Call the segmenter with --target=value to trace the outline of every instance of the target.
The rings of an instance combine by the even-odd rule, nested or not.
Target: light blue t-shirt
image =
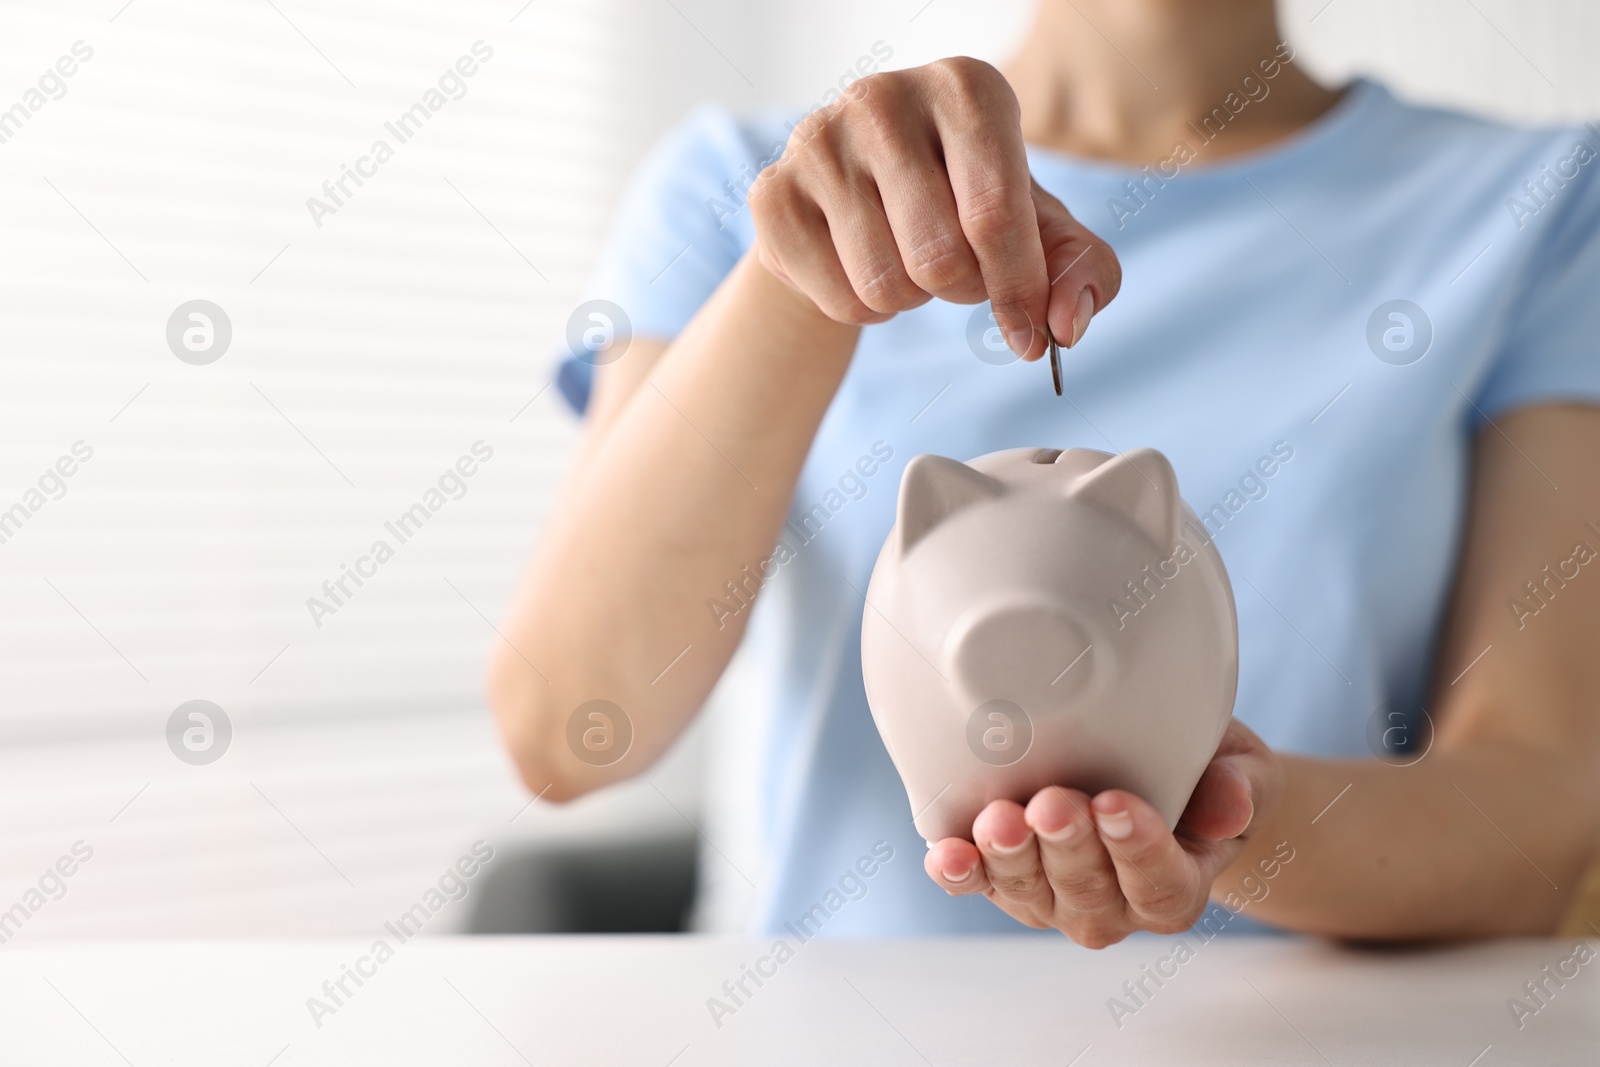
[[[760,594],[747,639],[762,664],[770,726],[763,813],[775,877],[765,886],[759,928],[775,933],[824,904],[823,936],[1026,931],[983,898],[951,899],[926,877],[907,799],[869,714],[858,660],[863,590],[893,518],[900,471],[916,453],[965,458],[1012,447],[1158,448],[1173,461],[1184,497],[1205,520],[1233,580],[1241,643],[1236,715],[1277,749],[1333,757],[1371,757],[1370,719],[1426,702],[1432,656],[1462,536],[1472,438],[1491,420],[1523,404],[1600,401],[1600,131],[1596,127],[1530,130],[1401,103],[1377,84],[1359,80],[1330,112],[1302,133],[1263,151],[1208,164],[1198,136],[1164,165],[1140,171],[1031,148],[1033,176],[1116,249],[1125,273],[1121,294],[1063,359],[1066,399],[1054,396],[1047,371],[986,342],[987,310],[936,302],[863,331],[858,351],[807,458],[784,539],[794,553]],[[671,338],[685,325],[754,239],[742,190],[782,149],[793,114],[742,121],[712,107],[695,113],[656,148],[633,180],[589,293],[624,307],[637,335]],[[563,392],[581,410],[592,368],[569,358],[559,376]]]

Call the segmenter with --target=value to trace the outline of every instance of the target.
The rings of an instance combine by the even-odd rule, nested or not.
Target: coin
[[[1060,347],[1047,325],[1046,332],[1052,381],[1057,397],[1063,396],[1062,376],[1060,358]]]

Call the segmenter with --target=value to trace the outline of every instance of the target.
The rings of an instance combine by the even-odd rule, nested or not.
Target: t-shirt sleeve
[[[748,224],[740,188],[747,187],[769,146],[757,146],[726,108],[709,105],[696,110],[667,133],[644,158],[626,186],[599,261],[583,290],[578,317],[590,301],[606,301],[620,310],[627,323],[606,323],[613,333],[670,340],[678,334],[737,263],[744,250],[741,235]],[[586,338],[607,335],[586,333],[582,322],[570,327],[560,347],[555,383],[573,410],[581,414],[587,407],[597,362],[605,361]],[[615,317],[614,309],[601,307],[607,319]]]
[[[1591,155],[1563,193],[1565,201],[1543,234],[1540,247],[1530,257],[1525,278],[1516,297],[1503,351],[1474,401],[1479,410],[1491,419],[1518,407],[1540,403],[1578,402],[1600,405],[1600,172],[1600,156]],[[1564,147],[1582,139],[1598,150],[1600,146],[1586,131]]]

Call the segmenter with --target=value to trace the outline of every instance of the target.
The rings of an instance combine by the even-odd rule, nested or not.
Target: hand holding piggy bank
[[[965,464],[929,454],[912,459],[901,482],[897,521],[879,556],[867,593],[862,635],[863,678],[874,719],[906,788],[916,828],[928,842],[971,837],[974,818],[994,799],[1024,802],[1052,784],[1087,793],[1120,788],[1145,799],[1173,829],[1229,724],[1237,680],[1237,626],[1231,588],[1220,557],[1192,510],[1181,500],[1171,464],[1155,450],[1139,449],[1114,457],[1098,451],[1030,449],[996,452]]]

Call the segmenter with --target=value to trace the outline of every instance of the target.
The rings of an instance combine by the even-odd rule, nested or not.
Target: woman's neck
[[[1180,141],[1189,146],[1200,164],[1255,149],[1301,129],[1328,110],[1341,94],[1319,86],[1290,61],[1294,52],[1282,39],[1271,0],[1043,0],[1022,49],[1003,68],[1020,100],[1024,137],[1031,143],[1081,156],[1137,165],[1169,158]]]

